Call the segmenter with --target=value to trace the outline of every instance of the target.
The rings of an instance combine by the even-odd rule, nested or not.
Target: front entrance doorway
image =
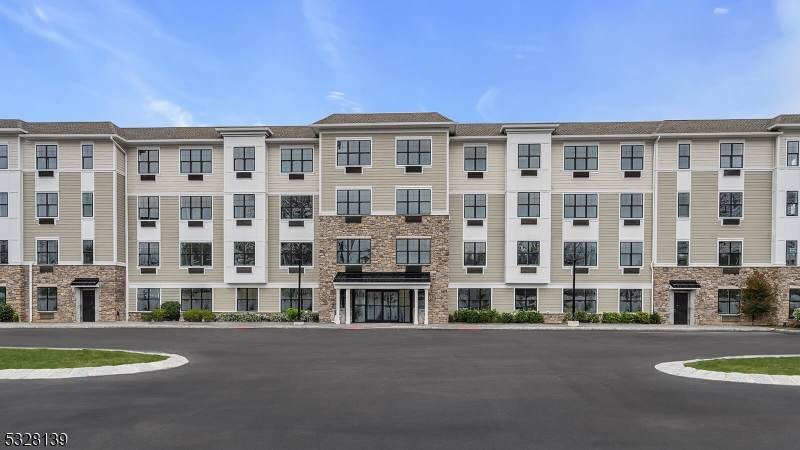
[[[361,290],[355,289],[353,292],[353,316],[352,321],[357,323],[384,322],[409,323],[413,322],[413,290]]]
[[[82,322],[95,322],[95,289],[81,289],[82,313]]]
[[[677,325],[688,325],[689,297],[689,292],[674,292],[673,294],[674,302],[673,323]]]

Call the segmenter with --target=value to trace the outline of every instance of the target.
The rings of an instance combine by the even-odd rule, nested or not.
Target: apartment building
[[[783,115],[770,119],[573,123],[462,124],[436,113],[383,113],[379,114],[334,114],[308,126],[121,128],[111,123],[42,123],[0,119],[0,295],[27,321],[135,321],[167,300],[179,301],[183,309],[200,308],[221,312],[246,311],[269,314],[296,307],[318,311],[322,322],[443,323],[458,308],[536,309],[554,323],[574,308],[589,311],[658,311],[668,324],[708,324],[747,321],[737,313],[745,278],[755,269],[765,270],[776,282],[780,319],[800,305],[800,271],[797,267],[800,115]]]

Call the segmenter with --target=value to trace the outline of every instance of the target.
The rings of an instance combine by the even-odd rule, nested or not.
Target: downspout
[[[124,191],[124,203],[125,203],[123,216],[124,218],[124,236],[125,258],[125,278],[124,287],[125,309],[125,321],[129,321],[129,290],[128,286],[129,274],[129,266],[128,262],[130,261],[129,248],[129,225],[127,215],[128,209],[127,182],[128,184],[127,175],[128,164],[127,153],[111,136],[112,144],[123,152],[125,158],[124,162],[125,182],[123,187]]]
[[[780,166],[780,155],[781,151],[780,140],[780,135],[776,136],[774,168],[773,171],[772,189],[773,203],[772,223],[771,254],[771,260],[772,264],[777,264],[778,251],[777,246],[777,221],[778,201],[778,169]]]
[[[657,255],[657,179],[658,143],[660,139],[660,134],[656,139],[654,143],[653,172],[653,186],[651,219],[652,223],[651,250],[651,260],[650,264],[651,270],[651,315],[654,311],[654,265]]]

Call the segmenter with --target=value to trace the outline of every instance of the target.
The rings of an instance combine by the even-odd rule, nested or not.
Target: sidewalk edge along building
[[[771,119],[673,120],[643,122],[460,124],[438,113],[381,113],[377,114],[333,114],[308,126],[121,128],[110,122],[30,122],[0,119],[0,300],[11,304],[24,321],[134,321],[166,301],[179,301],[183,309],[272,314],[292,307],[319,311],[321,322],[444,323],[455,309],[537,309],[551,322],[559,322],[566,311],[658,311],[668,324],[715,324],[750,320],[738,313],[746,276],[762,269],[774,283],[779,304],[774,320],[787,320],[800,303],[800,271],[797,266],[800,129],[800,115],[781,115]]]

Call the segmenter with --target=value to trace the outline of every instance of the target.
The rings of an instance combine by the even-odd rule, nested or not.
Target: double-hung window
[[[371,212],[371,190],[367,189],[362,190],[337,190],[337,215],[369,215]]]
[[[742,262],[742,241],[720,241],[718,245],[719,251],[719,266],[741,266]]]
[[[563,289],[563,308],[564,312],[571,312],[573,307],[573,302],[576,311],[583,311],[591,313],[595,313],[597,310],[597,289]]]
[[[564,169],[568,171],[594,171],[598,170],[598,146],[564,146]]]
[[[789,289],[789,317],[793,317],[793,313],[794,313],[796,309],[800,309],[800,289]]]
[[[159,197],[155,196],[138,196],[138,216],[139,220],[159,220]]]
[[[742,192],[719,192],[719,218],[742,218]]]
[[[486,266],[486,242],[464,242],[464,266]]]
[[[8,240],[0,240],[0,264],[8,264],[9,262],[9,257]]]
[[[8,169],[8,145],[4,144],[0,144],[0,169]]]
[[[620,217],[624,219],[639,219],[643,218],[643,194],[620,194]]]
[[[515,288],[515,310],[520,310],[533,311],[537,310],[537,299],[538,293],[536,288]]]
[[[280,267],[296,267],[299,265],[308,267],[313,265],[313,242],[282,242],[280,245],[281,251],[280,256],[281,258]]]
[[[137,311],[152,311],[160,307],[160,288],[137,288]]]
[[[687,143],[683,143],[678,145],[678,169],[690,169],[691,165],[691,145]]]
[[[8,217],[8,193],[6,192],[0,192],[0,217]]]
[[[744,143],[720,143],[720,168],[743,168],[743,159]]]
[[[313,172],[313,148],[281,148],[281,173],[309,173]]]
[[[93,145],[89,144],[84,144],[86,145],[82,145],[82,169],[93,169]]]
[[[619,294],[619,312],[637,312],[642,311],[642,289],[620,289]]]
[[[234,163],[234,172],[250,172],[255,171],[255,147],[234,147],[233,151]]]
[[[234,194],[233,198],[234,218],[238,219],[241,218],[255,218],[255,194]]]
[[[797,240],[786,240],[786,266],[797,266]]]
[[[540,192],[518,192],[517,212],[517,216],[521,218],[530,217],[540,217]]]
[[[678,192],[677,206],[678,210],[677,213],[677,217],[682,218],[686,218],[690,217],[690,200],[691,194],[688,192]]]
[[[281,196],[281,219],[300,220],[313,219],[313,196]]]
[[[255,266],[255,242],[250,241],[248,242],[234,242],[234,266]]]
[[[36,145],[36,166],[37,170],[53,170],[57,169],[57,145]]]
[[[787,166],[798,166],[800,157],[800,141],[787,141]]]
[[[138,242],[138,265],[141,267],[155,267],[160,265],[160,242]]]
[[[491,289],[485,288],[458,288],[458,309],[483,310],[487,310],[491,308]]]
[[[464,148],[464,171],[471,172],[475,171],[479,172],[483,172],[487,171],[487,146],[468,146]]]
[[[82,240],[82,246],[83,264],[94,264],[94,240]]]
[[[281,312],[285,312],[287,309],[292,308],[310,311],[312,308],[313,292],[311,288],[303,288],[298,290],[297,288],[283,288],[280,290],[281,302]]]
[[[212,288],[183,288],[181,291],[181,309],[185,311],[193,309],[199,309],[212,310]]]
[[[541,148],[541,144],[518,144],[518,169],[540,169]]]
[[[38,287],[37,290],[37,302],[38,310],[41,311],[51,312],[57,310],[57,287]]]
[[[180,196],[180,220],[212,220],[212,196]]]
[[[741,290],[737,289],[718,289],[718,314],[739,314]]]
[[[396,263],[399,265],[422,265],[431,263],[431,239],[418,239],[402,238],[396,240]]]
[[[396,214],[401,215],[426,215],[431,213],[431,189],[396,189]]]
[[[212,149],[182,149],[180,152],[180,173],[194,174],[211,173],[212,171]]]
[[[58,217],[58,193],[36,193],[37,205],[37,218],[53,218]]]
[[[464,218],[469,219],[481,219],[486,218],[486,194],[464,194]]]
[[[59,257],[58,252],[58,240],[37,240],[37,264],[42,264],[47,265],[58,264]]]
[[[564,194],[564,218],[597,218],[598,198],[597,194]]]
[[[195,267],[212,266],[212,243],[202,242],[180,242],[180,266],[185,267]]]
[[[237,288],[237,311],[243,312],[250,311],[258,311],[258,288]]]
[[[138,150],[138,174],[159,174],[159,150]]]
[[[346,166],[367,166],[371,165],[371,140],[342,140],[337,142],[337,166],[343,167]]]
[[[540,257],[540,241],[517,241],[517,266],[535,266],[539,265]]]
[[[90,218],[94,216],[93,211],[93,193],[82,193],[82,217],[86,218]]]
[[[419,166],[431,165],[431,139],[416,139],[414,140],[398,140],[396,146],[396,161],[397,165],[402,166],[408,165]]]
[[[786,196],[786,216],[798,216],[798,191],[787,191]]]
[[[624,267],[641,267],[643,263],[643,242],[620,242],[620,265]]]
[[[597,266],[597,242],[564,242],[564,251],[563,266],[567,267],[573,265],[581,267]]]
[[[346,265],[357,265],[370,264],[371,260],[371,244],[370,239],[337,239],[337,264]]]
[[[689,241],[677,241],[677,253],[676,264],[679,266],[689,266]]]
[[[643,171],[644,155],[644,145],[621,145],[621,170],[626,171]]]

